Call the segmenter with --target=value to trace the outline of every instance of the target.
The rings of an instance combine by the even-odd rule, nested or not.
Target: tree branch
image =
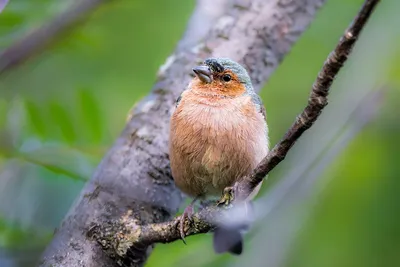
[[[259,164],[250,176],[244,178],[238,187],[240,196],[245,197],[263,180],[265,176],[285,158],[289,150],[305,131],[311,127],[321,113],[323,108],[329,103],[327,98],[331,84],[350,54],[355,43],[377,4],[381,1],[379,0],[366,0],[359,12],[351,24],[347,29],[340,39],[336,47],[329,55],[317,77],[312,87],[311,93],[308,104],[287,132],[283,138],[269,153]]]
[[[229,57],[242,64],[248,69],[256,91],[260,88],[279,64],[292,45],[307,27],[317,10],[326,0],[304,0],[292,1],[270,0],[255,0],[251,1],[229,1],[230,5],[221,10],[220,16],[213,15],[215,22],[209,24],[210,30],[199,32],[199,27],[188,28],[185,36],[176,50],[159,70],[158,80],[151,93],[134,108],[129,121],[121,135],[99,165],[94,175],[84,188],[45,252],[40,266],[83,266],[90,267],[123,265],[124,266],[142,266],[151,252],[153,245],[146,245],[161,238],[161,235],[147,238],[143,244],[126,242],[117,245],[118,239],[103,239],[101,246],[86,235],[90,228],[90,233],[96,233],[97,226],[109,226],[109,234],[101,233],[110,236],[113,223],[130,220],[128,229],[139,229],[143,226],[168,220],[176,213],[182,201],[182,196],[171,178],[168,156],[168,131],[171,112],[176,99],[189,82],[192,67],[210,56]],[[117,261],[113,260],[102,250],[102,246],[113,248]],[[206,8],[200,9],[198,5],[196,12],[208,12]],[[197,224],[198,229],[210,229],[205,222],[202,228]],[[200,213],[199,221],[205,219]],[[124,234],[113,232],[120,236]],[[210,16],[203,14],[205,18]]]
[[[84,16],[93,11],[103,3],[109,2],[111,0],[83,0],[81,1],[75,1],[71,8],[61,14],[56,16],[51,22],[33,31],[15,43],[11,46],[0,53],[0,75],[37,54],[53,41],[59,36],[84,19]]]
[[[0,14],[6,6],[8,2],[8,0],[0,0]]]
[[[364,4],[353,22],[345,32],[336,47],[331,53],[325,62],[312,87],[311,95],[308,104],[282,139],[260,163],[250,176],[244,178],[235,188],[235,202],[244,199],[275,166],[284,159],[289,150],[304,132],[311,127],[321,113],[322,109],[328,104],[327,98],[331,84],[351,52],[353,47],[372,12],[380,0],[366,0]],[[129,215],[130,211],[126,215],[119,219],[100,225],[93,224],[89,235],[98,241],[109,255],[118,259],[122,256],[129,254],[128,248],[135,247],[145,247],[151,244],[172,242],[180,239],[179,226],[180,222],[177,217],[171,221],[167,222],[143,225],[139,223]],[[184,227],[188,236],[207,232],[212,230],[217,225],[223,221],[225,209],[220,208],[213,206],[205,208],[194,215],[192,221],[186,220]]]

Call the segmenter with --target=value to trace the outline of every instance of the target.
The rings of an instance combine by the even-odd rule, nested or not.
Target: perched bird
[[[268,130],[264,106],[259,96],[255,93],[249,76],[244,67],[228,58],[208,58],[203,65],[192,68],[195,76],[177,100],[176,108],[171,117],[169,148],[172,175],[176,184],[179,189],[194,199],[181,216],[181,234],[183,241],[185,236],[183,225],[186,215],[189,219],[193,212],[194,200],[221,196],[225,187],[231,186],[242,177],[250,173],[267,154],[269,150]],[[217,228],[214,233],[214,250],[219,253],[228,251],[234,254],[242,254],[242,238],[239,230],[231,229]],[[251,197],[256,196],[261,184],[252,192]]]

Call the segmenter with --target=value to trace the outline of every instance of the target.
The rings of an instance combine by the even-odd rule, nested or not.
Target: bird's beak
[[[193,68],[193,71],[201,81],[207,83],[211,83],[213,79],[212,73],[208,66],[195,66],[197,67]]]

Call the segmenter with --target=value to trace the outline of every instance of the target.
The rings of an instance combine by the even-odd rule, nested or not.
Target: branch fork
[[[364,4],[352,23],[345,32],[334,49],[327,58],[312,87],[308,104],[298,116],[283,138],[258,165],[251,174],[245,177],[232,187],[225,189],[221,198],[216,204],[205,207],[193,215],[190,220],[186,218],[184,222],[184,228],[187,236],[205,233],[213,230],[223,217],[223,212],[229,212],[233,207],[246,199],[251,191],[261,182],[268,173],[284,159],[290,149],[305,131],[310,128],[317,119],[328,102],[327,98],[331,84],[351,52],[353,47],[372,12],[380,0],[366,0]],[[130,249],[144,248],[155,243],[169,243],[180,239],[180,216],[170,221],[144,225],[139,225],[139,221],[135,220],[128,213],[120,219],[106,224],[93,225],[89,232],[89,236],[97,241],[109,255],[115,258],[124,257],[128,254]]]

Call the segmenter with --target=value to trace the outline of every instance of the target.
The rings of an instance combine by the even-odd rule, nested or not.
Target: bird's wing
[[[178,98],[177,98],[175,103],[176,107],[177,107],[182,98],[182,93],[181,93]]]
[[[266,111],[263,103],[262,100],[258,94],[255,93],[251,95],[252,102],[255,104],[258,110],[263,116],[266,121]]]
[[[183,91],[182,92],[176,100],[175,104],[176,108],[179,104],[181,100],[183,95],[187,90],[187,89]]]

